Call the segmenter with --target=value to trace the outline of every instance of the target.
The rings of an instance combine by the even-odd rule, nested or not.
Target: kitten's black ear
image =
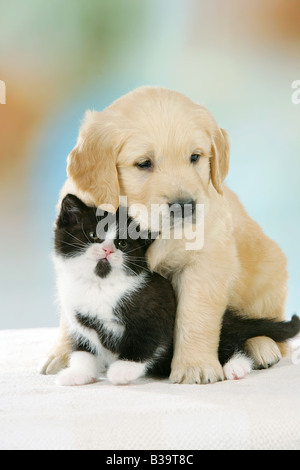
[[[78,224],[81,219],[84,211],[87,207],[80,199],[73,195],[69,194],[62,200],[61,209],[58,220],[58,224],[61,226],[72,225]]]

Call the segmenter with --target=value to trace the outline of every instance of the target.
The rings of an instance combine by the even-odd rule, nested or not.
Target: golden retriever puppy
[[[88,111],[81,128],[77,143],[68,158],[68,179],[61,194],[72,193],[83,199],[87,204],[103,205],[109,204],[117,208],[119,204],[119,196],[125,196],[134,217],[136,204],[145,206],[150,210],[152,204],[204,204],[204,243],[201,249],[186,250],[186,239],[168,239],[158,238],[149,248],[148,257],[151,268],[171,280],[177,295],[178,307],[176,320],[174,356],[172,364],[171,381],[179,383],[212,383],[224,378],[222,368],[218,360],[218,344],[223,313],[227,306],[235,308],[243,315],[253,317],[266,317],[283,320],[287,287],[286,259],[280,248],[264,234],[259,225],[249,217],[235,194],[223,185],[229,166],[229,141],[227,133],[220,128],[209,111],[177,92],[155,87],[142,87],[117,100],[102,112]],[[252,356],[257,367],[266,368],[278,361],[285,348],[266,337],[258,337],[248,341],[248,352]],[[43,373],[54,373],[67,364],[70,346],[64,324],[64,312],[62,312],[60,340],[43,366]]]

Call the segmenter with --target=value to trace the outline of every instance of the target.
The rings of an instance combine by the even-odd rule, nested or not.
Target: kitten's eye
[[[97,233],[92,231],[90,232],[89,233],[89,237],[93,240],[97,240],[98,238]]]
[[[138,163],[136,163],[136,166],[140,169],[152,169],[153,167],[153,163],[152,165],[151,159],[150,161],[149,159]]]
[[[198,162],[200,158],[200,154],[192,154],[190,158],[190,162],[193,163],[194,163]]]
[[[128,242],[125,240],[120,240],[118,243],[118,247],[122,249],[124,249],[128,246]]]

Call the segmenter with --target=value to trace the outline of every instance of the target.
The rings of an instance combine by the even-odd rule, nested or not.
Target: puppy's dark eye
[[[88,232],[90,233],[88,234],[91,240],[96,241],[94,240],[98,240],[98,237],[96,232],[90,231],[92,232]]]
[[[153,168],[153,164],[152,164],[151,160],[148,159],[148,160],[143,161],[136,164],[137,167],[141,169],[151,169]]]
[[[199,161],[200,157],[200,154],[192,154],[190,158],[191,163],[195,163]]]
[[[118,243],[118,247],[122,249],[124,249],[128,246],[128,242],[125,240],[120,240]]]

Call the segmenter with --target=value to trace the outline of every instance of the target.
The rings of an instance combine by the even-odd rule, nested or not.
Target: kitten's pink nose
[[[103,251],[105,252],[105,256],[106,258],[112,253],[113,253],[114,250],[112,248],[108,247],[103,247]]]

